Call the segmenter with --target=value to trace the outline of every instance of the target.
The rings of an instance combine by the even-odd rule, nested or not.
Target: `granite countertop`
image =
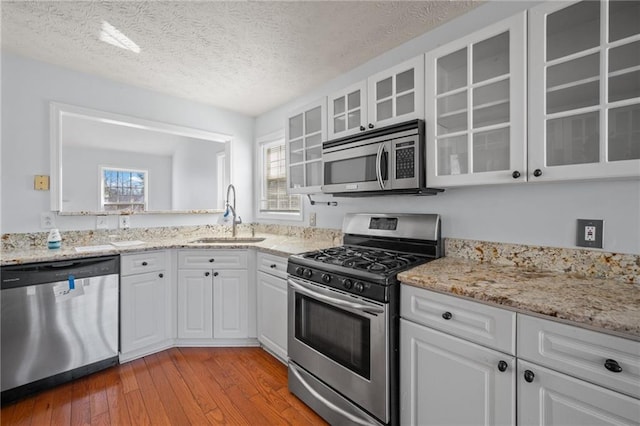
[[[505,266],[453,257],[443,257],[399,274],[400,281],[405,284],[468,298],[525,313],[537,314],[610,333],[619,335],[640,341],[640,285],[608,279],[585,278],[577,275],[512,266]]]
[[[293,236],[274,235],[270,234],[241,235],[237,238],[254,237],[263,237],[264,241],[253,243],[249,242],[195,243],[189,242],[202,238],[226,238],[230,235],[208,234],[202,234],[188,237],[169,237],[165,238],[145,239],[143,243],[126,247],[109,246],[108,242],[94,245],[104,249],[93,251],[76,251],[76,245],[72,246],[64,243],[61,249],[50,250],[45,247],[3,250],[0,265],[7,265],[60,260],[78,258],[130,253],[160,249],[207,249],[238,249],[255,248],[262,252],[283,256],[335,246],[335,241],[328,239],[310,239]],[[89,243],[81,247],[92,247]]]

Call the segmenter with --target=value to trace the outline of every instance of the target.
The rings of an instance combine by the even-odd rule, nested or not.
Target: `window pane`
[[[264,178],[260,209],[262,211],[278,211],[295,212],[299,211],[299,196],[295,195],[291,196],[287,193],[286,175],[287,171],[286,167],[285,156],[286,151],[284,141],[280,143],[267,145],[263,149]],[[295,187],[303,184],[303,176],[299,173],[303,171],[302,166],[295,166],[290,168],[292,173],[291,180],[292,187]],[[305,151],[299,151],[301,155]]]

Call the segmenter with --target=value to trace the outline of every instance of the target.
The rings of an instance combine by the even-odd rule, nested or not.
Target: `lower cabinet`
[[[255,337],[255,286],[250,283],[248,270],[250,264],[248,251],[185,250],[178,253],[177,314],[177,338],[186,340],[182,343],[202,344],[213,343],[212,339],[222,342],[240,339],[244,341]],[[190,265],[187,270],[184,265]]]
[[[518,424],[524,426],[544,425],[549,426],[619,425],[640,425],[640,402],[636,399],[587,382],[522,360],[518,360],[518,379],[517,383],[518,399]]]
[[[287,285],[286,280],[281,278],[270,275],[263,272],[258,272],[257,276],[258,306],[257,327],[258,325],[258,341],[282,360],[286,362],[287,356]]]
[[[401,425],[515,425],[515,357],[504,354],[403,319],[401,319],[400,365],[401,373]]]
[[[121,361],[127,361],[168,347],[172,344],[171,331],[171,288],[170,263],[167,259],[168,255],[166,251],[154,251],[121,256],[122,273],[120,287],[120,329]]]

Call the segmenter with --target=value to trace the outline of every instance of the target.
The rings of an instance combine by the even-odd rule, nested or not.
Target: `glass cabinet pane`
[[[345,115],[341,115],[333,118],[333,124],[334,132],[341,132],[345,130]]]
[[[510,146],[509,127],[483,132],[478,132],[473,135],[473,172],[483,172],[507,170],[510,168]]]
[[[306,151],[306,161],[316,160],[317,159],[321,159],[322,150],[321,152],[321,146],[316,146],[318,147],[308,148]]]
[[[398,74],[396,77],[396,94],[398,94],[409,90],[413,90],[415,88],[414,79],[414,69],[410,69]]]
[[[460,131],[467,130],[467,92],[465,91],[456,94],[443,97],[437,100],[437,115],[438,135]]]
[[[392,96],[392,92],[393,88],[392,83],[392,77],[390,77],[376,83],[376,100],[381,100]]]
[[[303,114],[299,114],[289,119],[289,139],[295,139],[301,137],[303,134]]]
[[[414,112],[414,104],[415,106],[414,98],[414,94],[415,93],[411,92],[406,94],[398,96],[396,100],[396,115],[398,116]]]
[[[318,146],[320,146],[322,142],[322,135],[320,134],[314,134],[314,135],[306,137],[305,140],[305,146],[307,149],[311,147]]]
[[[547,97],[547,113],[550,114],[599,104],[599,81],[595,81],[589,83],[572,86],[562,89],[548,92]]]
[[[299,188],[304,186],[304,165],[297,165],[289,167],[290,181],[290,188]]]
[[[547,89],[548,89],[578,81],[599,76],[600,55],[598,53],[590,55],[558,64],[547,68]]]
[[[555,119],[547,121],[547,131],[546,158],[547,166],[554,166],[589,163],[599,163],[599,112],[588,113]]]
[[[635,42],[626,44],[613,48],[609,49],[609,64],[608,71],[611,72],[619,71],[640,65],[640,40]]]
[[[391,118],[393,115],[393,103],[392,99],[388,99],[388,100],[381,102],[376,105],[377,113],[376,117],[378,121],[379,121]]]
[[[591,48],[595,47],[600,45],[600,1],[585,0],[570,6],[562,9],[550,14],[547,18],[546,38],[547,56],[546,60],[549,61]]]
[[[636,104],[630,106],[610,109],[608,113],[609,134],[608,137],[608,157],[609,161],[617,161],[635,159],[640,159],[640,105]]]
[[[473,89],[473,127],[477,128],[495,124],[508,122],[510,118],[509,99],[509,80],[504,80],[499,82]]]
[[[342,96],[338,98],[333,100],[333,111],[335,115],[340,114],[345,112],[345,98],[346,97]]]
[[[348,120],[347,128],[349,129],[358,128],[361,124],[361,115],[360,110],[354,110],[356,111],[349,112],[348,115]]]
[[[347,102],[348,106],[348,110],[352,110],[361,106],[360,100],[361,96],[360,90],[356,90],[358,91],[353,92],[348,95],[348,100]]]
[[[473,62],[472,66],[473,82],[475,83],[499,76],[509,74],[509,33],[505,32],[496,36],[473,45]]]
[[[626,0],[622,1],[618,0],[611,0],[609,3],[609,41],[616,41],[636,34],[640,34],[640,2],[631,0]]]
[[[316,161],[314,162],[308,163],[305,165],[306,169],[306,186],[318,186],[322,184],[322,161]]]
[[[291,141],[289,145],[289,163],[298,163],[303,161],[304,157],[303,141],[304,140],[300,139],[296,141]]]
[[[438,150],[438,175],[455,175],[468,173],[468,157],[467,134],[455,137],[439,139],[437,142]]]
[[[310,110],[305,113],[305,134],[307,135],[313,133],[321,131],[322,119],[321,107],[319,106]]]
[[[438,59],[437,64],[437,93],[441,94],[467,85],[467,47]]]
[[[640,70],[631,72],[615,76],[609,78],[609,93],[608,100],[611,102],[639,97],[640,97]]]

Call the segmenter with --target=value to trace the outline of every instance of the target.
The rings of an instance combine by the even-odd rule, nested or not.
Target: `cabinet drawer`
[[[515,355],[515,328],[516,314],[513,312],[458,298],[407,285],[401,285],[401,317],[415,322],[509,354]]]
[[[640,399],[640,342],[630,340],[573,326],[520,314],[518,314],[518,357],[626,394]],[[622,370],[618,372],[611,371],[605,367],[606,360],[614,360]],[[608,366],[613,370],[615,365],[609,361]]]
[[[121,275],[124,276],[135,274],[145,273],[163,270],[166,268],[165,251],[150,251],[134,254],[121,255]]]
[[[246,269],[248,265],[248,252],[245,250],[183,250],[178,252],[178,268],[196,268],[219,269]]]
[[[279,256],[272,255],[258,252],[257,257],[257,264],[258,270],[281,278],[287,278],[287,258]]]

